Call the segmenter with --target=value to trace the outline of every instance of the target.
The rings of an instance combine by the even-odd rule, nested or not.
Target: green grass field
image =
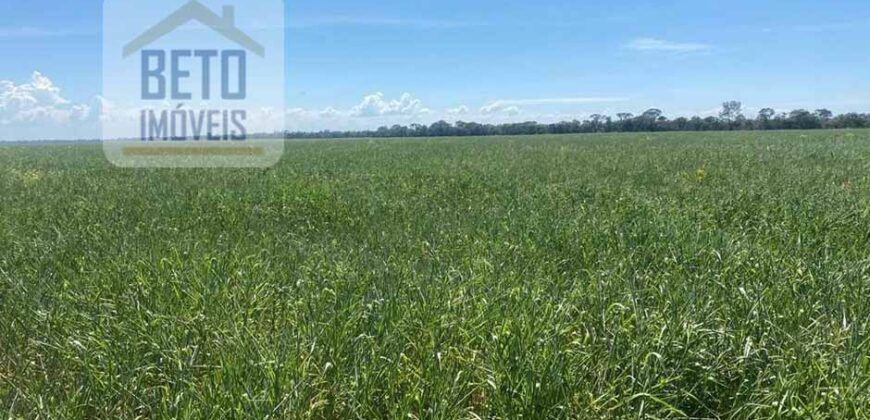
[[[0,416],[76,418],[402,418],[798,417],[867,418],[870,411],[870,132],[813,132],[624,134],[540,137],[288,142],[285,160],[272,170],[121,170],[105,162],[99,145],[0,146]]]

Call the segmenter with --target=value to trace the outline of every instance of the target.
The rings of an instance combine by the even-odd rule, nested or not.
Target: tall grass
[[[105,164],[98,146],[0,146],[0,412],[13,417],[104,418],[394,418],[807,417],[856,418],[870,416],[870,131],[828,132],[644,134],[465,139],[288,142],[286,159],[272,170],[120,170]]]

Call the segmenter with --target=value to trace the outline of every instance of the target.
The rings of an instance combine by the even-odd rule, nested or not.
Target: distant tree
[[[591,127],[591,131],[596,132],[600,132],[605,131],[605,129],[607,117],[603,115],[599,114],[594,114],[590,116]]]
[[[868,126],[868,116],[856,113],[849,113],[841,115],[834,118],[831,125],[835,128],[864,128]]]
[[[722,129],[721,120],[718,119],[712,116],[707,116],[709,117],[704,118],[702,128],[703,131],[711,131],[718,130]]]
[[[634,115],[630,113],[618,113],[617,116],[618,120],[615,127],[615,130],[620,131],[629,132],[634,130],[634,126],[633,121]]]
[[[771,108],[762,108],[759,112],[755,122],[755,129],[765,130],[770,129],[772,124],[771,123],[772,118],[776,116],[776,111]]]
[[[821,124],[817,116],[804,109],[798,109],[789,113],[786,122],[786,128],[797,129],[807,129],[820,128]]]
[[[555,134],[607,132],[672,131],[748,130],[843,128],[870,128],[870,114],[850,113],[835,116],[832,112],[826,109],[818,109],[813,112],[801,109],[779,114],[772,108],[761,109],[755,119],[746,119],[742,113],[742,104],[736,101],[724,102],[719,118],[715,116],[668,119],[659,108],[651,108],[636,116],[630,113],[617,113],[615,121],[605,114],[594,114],[584,121],[575,120],[552,123],[539,123],[532,121],[514,123],[492,124],[458,121],[454,124],[440,120],[428,126],[421,124],[383,126],[374,130],[352,131],[328,131],[283,133],[288,138],[319,138],[461,136]],[[280,137],[281,133],[264,133],[265,138]]]
[[[683,117],[678,117],[672,121],[672,127],[674,130],[681,131],[685,131],[689,129],[689,121],[687,118]]]
[[[644,111],[642,115],[641,116],[642,118],[655,121],[656,120],[663,115],[663,112],[659,109],[655,108],[651,108],[645,111]]]
[[[814,116],[818,119],[822,127],[826,127],[830,124],[833,117],[833,112],[827,109],[821,108],[823,109],[818,109],[814,112]]]
[[[722,108],[719,114],[720,119],[727,125],[729,129],[733,129],[736,122],[740,121],[743,117],[742,108],[742,103],[738,101],[732,101],[727,101],[722,104]]]
[[[446,121],[440,120],[430,125],[429,130],[429,135],[434,136],[446,136],[451,134],[452,125]]]
[[[409,133],[409,131],[407,127],[400,125],[397,124],[390,127],[389,132],[389,136],[392,137],[407,137]]]
[[[425,125],[414,123],[415,124],[411,124],[410,131],[410,132],[412,136],[421,137],[427,136],[428,131],[428,127]]]
[[[650,108],[643,112],[640,117],[637,118],[638,122],[635,128],[645,131],[658,131],[659,125],[658,123],[660,118],[663,116],[663,112],[659,109],[655,108]]]

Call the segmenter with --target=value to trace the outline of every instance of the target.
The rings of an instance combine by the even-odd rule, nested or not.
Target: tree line
[[[527,122],[496,124],[487,124],[459,121],[452,123],[441,120],[430,125],[420,124],[383,126],[375,130],[347,131],[292,132],[285,133],[287,138],[405,137],[478,136],[590,133],[644,132],[688,131],[768,130],[870,128],[870,114],[850,113],[835,115],[829,110],[823,109],[812,111],[801,109],[780,113],[771,108],[762,108],[754,118],[745,117],[741,103],[737,101],[724,102],[718,116],[668,119],[660,109],[651,108],[638,115],[627,113],[617,113],[615,118],[607,115],[595,114],[582,121],[578,120],[549,123]]]

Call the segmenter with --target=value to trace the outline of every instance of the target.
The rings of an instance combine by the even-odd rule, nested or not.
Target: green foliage
[[[556,134],[655,132],[716,131],[847,129],[870,128],[870,114],[848,113],[835,116],[829,109],[819,109],[814,112],[800,109],[780,114],[770,108],[761,109],[755,119],[745,117],[742,112],[742,103],[735,101],[723,102],[718,118],[712,116],[668,119],[660,109],[651,108],[636,117],[629,113],[618,113],[615,120],[608,115],[594,114],[582,121],[576,120],[551,123],[540,123],[533,121],[492,124],[458,121],[454,124],[444,121],[438,121],[430,125],[413,124],[409,127],[398,125],[380,127],[376,130],[350,131],[291,132],[283,134],[288,139],[336,138],[358,138],[480,136],[503,136]],[[267,136],[279,139],[283,133],[274,133]]]
[[[272,170],[121,170],[104,163],[99,146],[0,146],[0,411],[12,417],[103,418],[598,418],[607,417],[862,418],[870,415],[870,302],[870,162],[870,132],[664,134],[289,142],[286,159]]]

